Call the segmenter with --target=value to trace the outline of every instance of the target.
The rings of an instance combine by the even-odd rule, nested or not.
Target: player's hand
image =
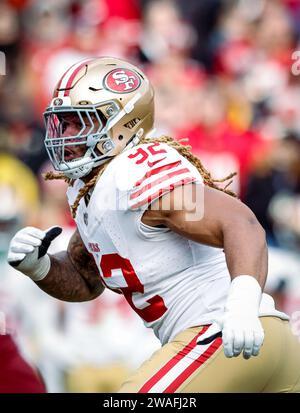
[[[264,339],[264,332],[258,317],[251,317],[241,314],[231,314],[229,311],[224,314],[223,320],[219,320],[211,325],[211,327],[202,335],[198,339],[197,344],[208,344],[213,341],[217,337],[222,335],[223,347],[225,356],[229,358],[239,356],[242,351],[243,353],[243,358],[248,359],[252,356],[257,356],[258,354]]]
[[[54,226],[45,231],[32,227],[27,227],[20,230],[16,234],[12,239],[10,243],[7,260],[9,264],[19,271],[30,277],[34,281],[39,281],[46,277],[50,269],[50,258],[47,253],[47,251],[51,243],[57,236],[61,234],[62,230],[60,227]]]
[[[236,314],[229,312],[225,312],[222,331],[224,351],[226,357],[237,357],[242,351],[244,359],[248,359],[252,356],[257,356],[258,354],[264,339],[264,332],[258,316],[246,314]]]
[[[222,334],[224,353],[227,358],[236,357],[243,352],[243,358],[248,359],[252,356],[257,356],[263,343],[264,337],[264,332],[258,315],[258,311],[261,297],[261,289],[254,277],[246,276],[235,277],[236,281],[232,283],[229,293],[223,317],[211,325],[207,331],[199,337],[197,344],[207,344],[217,336],[218,332]]]

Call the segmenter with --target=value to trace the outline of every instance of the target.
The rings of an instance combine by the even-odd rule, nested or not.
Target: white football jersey
[[[194,166],[174,149],[165,144],[151,143],[137,146],[120,154],[110,162],[94,188],[88,206],[82,198],[77,211],[76,221],[79,232],[88,251],[94,256],[103,283],[109,288],[124,295],[130,305],[144,321],[145,325],[152,328],[163,345],[178,333],[189,327],[211,323],[222,315],[230,283],[230,277],[222,249],[206,246],[189,240],[173,232],[167,228],[154,228],[141,223],[141,217],[151,203],[165,193],[171,191],[176,187],[193,183],[203,189],[202,177]],[[286,315],[275,310],[273,299],[264,294],[262,300],[260,314],[288,318]],[[70,206],[74,203],[79,190],[85,184],[78,179],[67,191]]]

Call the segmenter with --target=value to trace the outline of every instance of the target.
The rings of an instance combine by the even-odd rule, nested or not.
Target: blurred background
[[[270,250],[269,276],[266,290],[272,293],[278,308],[293,316],[300,310],[300,68],[293,53],[300,48],[300,0],[0,0],[0,50],[6,55],[6,75],[0,75],[0,308],[6,315],[6,330],[13,335],[26,359],[38,367],[44,378],[49,392],[115,392],[130,371],[136,368],[160,345],[120,296],[109,291],[93,302],[73,304],[64,303],[46,296],[29,280],[18,274],[5,263],[9,240],[20,227],[32,225],[45,229],[57,224],[64,228],[63,235],[57,239],[52,251],[65,249],[74,227],[65,198],[65,184],[59,181],[44,182],[40,174],[51,169],[43,144],[44,129],[42,115],[57,81],[70,65],[85,57],[106,55],[124,58],[142,67],[152,81],[156,91],[156,135],[167,134],[177,139],[187,137],[194,151],[217,179],[233,171],[239,172],[231,187],[254,212],[266,231]]]

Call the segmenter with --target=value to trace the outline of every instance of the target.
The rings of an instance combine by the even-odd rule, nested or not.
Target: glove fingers
[[[264,333],[263,331],[261,332],[254,332],[254,342],[252,354],[253,356],[257,356],[258,355],[264,339]]]
[[[254,346],[252,352],[252,356],[257,356],[258,355],[260,350],[260,346]]]
[[[234,334],[232,330],[225,329],[222,334],[223,340],[224,353],[226,357],[230,358],[233,357],[234,354],[233,349],[233,342]]]
[[[241,352],[244,346],[244,335],[243,331],[236,331],[233,340],[233,353],[234,357],[237,357]]]
[[[43,239],[45,235],[45,231],[43,231],[37,228],[31,227],[27,227],[22,230],[23,234],[27,234],[31,236],[41,240]]]
[[[42,242],[40,238],[36,238],[36,237],[29,235],[31,234],[26,234],[26,236],[24,236],[20,237],[16,236],[15,241],[21,244],[31,245],[35,247],[39,247],[40,246]]]
[[[22,253],[16,253],[10,252],[9,256],[8,257],[8,262],[13,266],[17,266],[26,256],[26,254]]]
[[[245,359],[249,359],[251,357],[253,349],[254,341],[254,334],[253,330],[249,330],[251,331],[245,331],[245,342],[244,347],[243,356]]]
[[[35,247],[31,245],[25,244],[15,244],[11,246],[11,251],[15,253],[23,253],[28,254],[34,251]]]

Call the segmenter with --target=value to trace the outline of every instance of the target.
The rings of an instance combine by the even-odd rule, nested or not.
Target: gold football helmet
[[[129,63],[119,59],[107,57],[84,60],[74,65],[66,71],[56,86],[51,103],[44,114],[46,126],[45,146],[54,168],[72,179],[80,178],[90,173],[93,168],[106,162],[123,151],[139,143],[140,139],[149,133],[153,129],[154,115],[154,94],[153,89],[148,79],[140,69]],[[81,147],[81,152],[76,151],[77,147]]]

